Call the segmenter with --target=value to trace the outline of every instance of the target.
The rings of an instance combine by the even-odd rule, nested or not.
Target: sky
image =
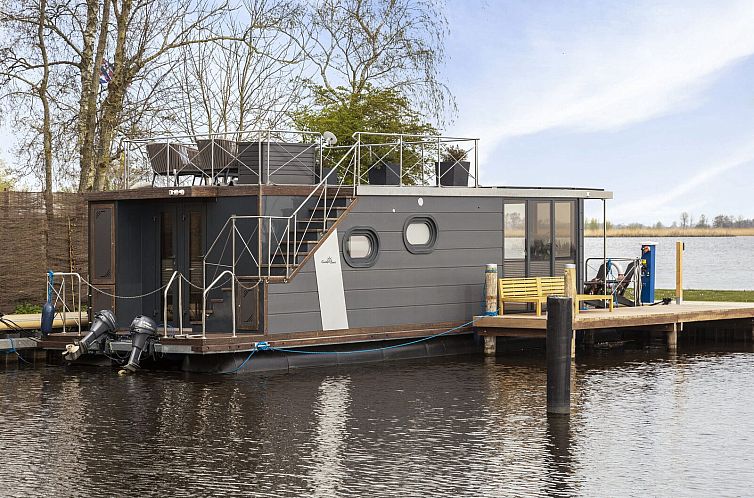
[[[573,186],[603,188],[614,192],[614,200],[608,203],[608,219],[616,223],[672,223],[683,212],[710,217],[722,213],[754,218],[754,47],[754,1],[695,2],[687,0],[666,2],[520,1],[449,1],[450,32],[445,76],[456,97],[460,113],[451,127],[452,135],[480,137],[481,182],[486,185]],[[601,203],[593,200],[589,215],[600,217]]]
[[[754,107],[754,1],[735,1],[546,1],[447,0],[447,12],[451,31],[446,44],[448,58],[442,75],[457,99],[459,115],[445,131],[452,136],[480,137],[481,182],[486,185],[565,186],[603,188],[614,192],[615,199],[608,203],[608,218],[615,223],[672,223],[683,212],[710,217],[722,213],[754,219]],[[0,127],[0,156],[10,163],[11,133]],[[601,217],[600,202],[587,202],[588,216]]]

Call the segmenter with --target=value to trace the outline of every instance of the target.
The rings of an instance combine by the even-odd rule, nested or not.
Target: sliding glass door
[[[541,276],[562,276],[566,264],[576,263],[577,253],[577,203],[572,200],[528,200],[526,201],[505,201],[503,205],[503,276],[508,277]]]

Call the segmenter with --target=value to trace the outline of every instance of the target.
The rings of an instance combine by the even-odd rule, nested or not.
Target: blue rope
[[[0,350],[0,352],[7,354],[14,353],[15,353],[18,358],[25,363],[29,364],[31,362],[29,362],[21,356],[21,355],[17,350],[14,344],[13,339],[12,337],[7,337],[10,343],[11,347],[7,349]]]
[[[239,370],[248,362],[258,349],[253,349],[243,362],[237,367],[235,369],[225,372],[221,372],[224,374],[231,374],[236,372]]]
[[[312,351],[281,348],[271,346],[266,342],[257,343],[257,350],[268,350],[280,352],[303,354],[352,354],[374,352],[398,348],[419,343],[430,340],[434,338],[442,336],[473,324],[475,320],[472,320],[461,325],[439,333],[404,343],[376,348],[348,351]]]
[[[419,343],[430,340],[437,337],[443,336],[473,324],[475,320],[472,320],[461,325],[439,333],[404,343],[376,348],[348,351],[312,351],[281,348],[270,346],[268,342],[264,341],[258,342],[243,362],[235,368],[221,374],[232,374],[243,368],[246,364],[257,351],[272,351],[288,353],[303,354],[351,354],[373,352],[398,348]]]

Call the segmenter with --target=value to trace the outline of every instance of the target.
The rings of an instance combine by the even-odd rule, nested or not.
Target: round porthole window
[[[428,253],[432,251],[437,239],[437,226],[434,218],[427,216],[409,218],[404,225],[403,236],[405,246],[412,253],[417,254]]]
[[[367,227],[355,227],[344,233],[342,251],[344,259],[349,266],[354,267],[370,267],[376,262],[379,249],[379,239],[376,232],[372,229]]]

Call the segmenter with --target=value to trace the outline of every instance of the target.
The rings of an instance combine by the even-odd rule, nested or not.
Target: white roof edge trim
[[[551,187],[535,188],[497,187],[441,187],[409,186],[385,186],[361,185],[357,188],[357,195],[392,196],[433,196],[456,197],[500,197],[523,198],[570,198],[608,200],[613,199],[613,192],[601,190],[589,189],[549,188]]]

